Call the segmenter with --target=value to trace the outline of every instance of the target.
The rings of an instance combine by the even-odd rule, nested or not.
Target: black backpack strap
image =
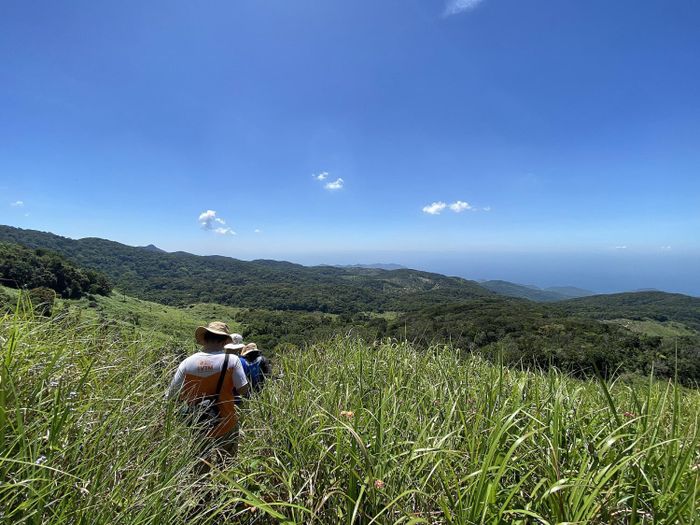
[[[216,392],[216,400],[218,403],[220,394],[228,367],[229,356],[226,352],[224,362],[222,368],[217,385]]]

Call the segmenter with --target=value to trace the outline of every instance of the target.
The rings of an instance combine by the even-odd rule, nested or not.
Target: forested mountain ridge
[[[48,233],[0,225],[0,240],[17,243],[32,248],[41,248],[53,250],[79,265],[104,272],[119,289],[130,295],[165,304],[178,305],[200,302],[212,302],[229,305],[271,309],[315,311],[334,313],[353,313],[361,311],[411,310],[432,304],[463,301],[471,298],[496,295],[472,281],[425,272],[404,269],[391,271],[360,268],[341,268],[330,266],[307,267],[287,262],[260,260],[248,262],[221,256],[200,256],[182,252],[166,253],[96,238],[71,239]]]

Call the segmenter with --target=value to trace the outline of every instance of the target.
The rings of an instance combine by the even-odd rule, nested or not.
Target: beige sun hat
[[[223,335],[231,337],[230,329],[227,324],[219,321],[214,321],[209,323],[206,327],[202,326],[198,327],[195,332],[195,338],[198,344],[203,345],[205,344],[204,339],[204,334],[207,332],[219,335]]]
[[[249,357],[254,358],[262,354],[262,351],[258,349],[256,343],[249,343],[246,345],[244,345],[244,349],[242,350],[240,355],[243,357]]]

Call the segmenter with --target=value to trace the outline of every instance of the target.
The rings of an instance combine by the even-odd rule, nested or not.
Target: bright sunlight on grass
[[[449,347],[420,348],[390,341],[370,345],[342,338],[279,357],[278,378],[243,408],[240,453],[233,464],[201,476],[195,474],[194,438],[163,399],[163,391],[179,359],[192,349],[191,343],[80,315],[80,311],[67,309],[49,319],[38,319],[20,305],[17,312],[0,319],[2,366],[0,374],[0,515],[5,523],[175,524],[184,523],[410,523],[696,523],[700,489],[700,393],[653,380],[643,384],[581,382],[555,371],[530,373],[497,366]]]

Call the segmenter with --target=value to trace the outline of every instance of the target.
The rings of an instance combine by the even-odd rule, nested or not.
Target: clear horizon
[[[226,255],[241,259],[272,258],[308,264],[393,263],[473,279],[499,279],[538,286],[571,285],[602,292],[651,288],[700,295],[700,70],[694,66],[700,53],[700,4],[687,0],[557,2],[553,0],[400,0],[343,2],[216,0],[200,6],[181,0],[110,4],[79,0],[70,4],[44,1],[6,4],[0,22],[0,223],[77,238],[94,236],[134,245],[154,244],[170,251]]]

